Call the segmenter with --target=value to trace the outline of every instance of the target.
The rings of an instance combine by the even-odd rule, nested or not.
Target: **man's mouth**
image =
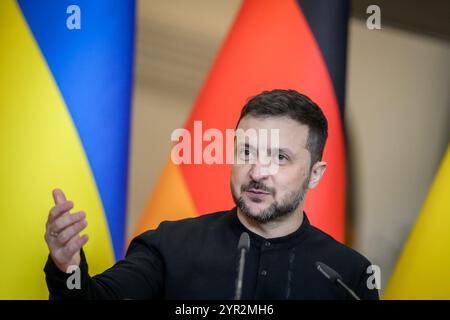
[[[271,193],[260,189],[254,189],[252,188],[245,191],[251,195],[257,195],[261,196],[264,195],[268,195]]]

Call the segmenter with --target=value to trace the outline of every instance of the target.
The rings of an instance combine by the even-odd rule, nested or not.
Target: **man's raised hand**
[[[71,265],[75,265],[79,266],[80,262],[80,251],[82,247],[88,240],[87,234],[80,236],[80,232],[86,228],[87,224],[84,212],[68,213],[74,207],[73,202],[67,200],[61,189],[54,189],[53,196],[55,206],[51,208],[46,225],[45,240],[49,248],[51,257],[53,261],[61,271],[66,272]]]

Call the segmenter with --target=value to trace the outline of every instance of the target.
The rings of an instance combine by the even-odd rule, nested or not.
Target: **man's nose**
[[[267,178],[270,174],[269,175],[270,172],[267,165],[262,165],[262,164],[258,162],[259,163],[254,164],[253,163],[249,173],[250,178],[254,180],[255,181],[259,181],[267,179]]]

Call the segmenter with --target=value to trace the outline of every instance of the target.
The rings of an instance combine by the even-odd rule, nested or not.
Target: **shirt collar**
[[[270,243],[271,247],[280,249],[286,247],[293,247],[306,238],[307,234],[307,231],[310,227],[310,223],[308,218],[305,212],[303,210],[303,219],[302,223],[299,228],[295,231],[285,236],[275,238],[267,239],[251,231],[244,226],[238,218],[237,213],[237,208],[235,207],[229,211],[231,224],[234,231],[239,238],[243,231],[248,233],[250,237],[252,245],[259,246],[263,245],[265,243]]]

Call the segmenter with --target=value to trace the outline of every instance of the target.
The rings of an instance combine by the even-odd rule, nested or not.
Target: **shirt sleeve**
[[[160,236],[158,230],[154,231],[149,231],[134,239],[130,245],[125,258],[101,274],[92,277],[89,275],[86,257],[83,250],[81,250],[81,259],[79,268],[80,282],[79,288],[75,288],[69,289],[68,282],[75,273],[70,274],[60,271],[49,255],[46,265],[44,268],[50,299],[150,299],[159,298],[162,294],[164,270],[162,257],[159,251],[159,242]]]

